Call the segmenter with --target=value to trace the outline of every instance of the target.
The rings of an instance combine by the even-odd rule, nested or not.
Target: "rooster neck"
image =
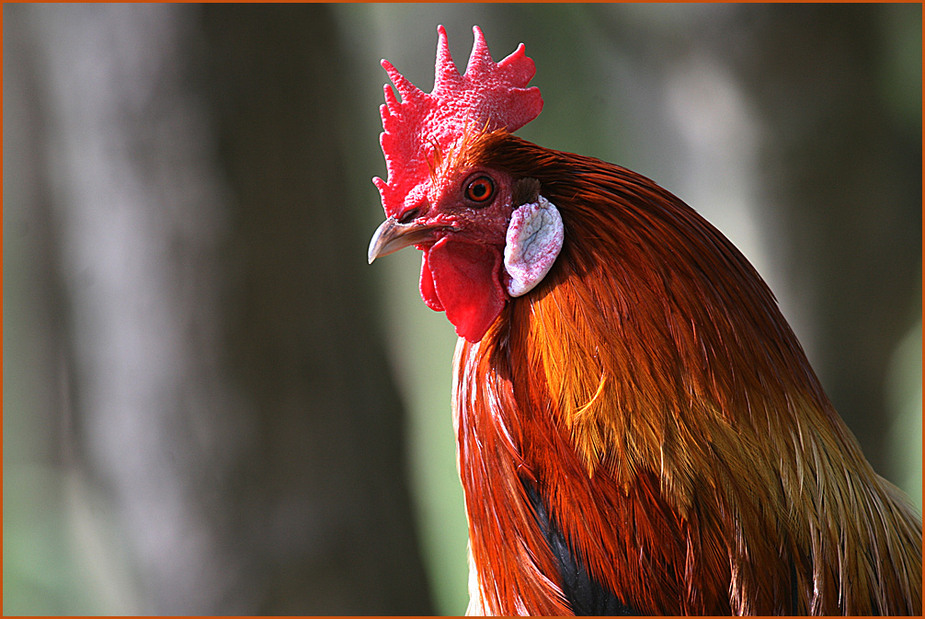
[[[620,436],[604,433],[600,456],[591,468],[557,405],[529,327],[540,310],[534,307],[518,318],[524,307],[513,303],[479,345],[459,342],[455,359],[454,404],[460,474],[465,493],[470,532],[472,612],[492,614],[570,614],[563,568],[537,512],[538,499],[548,510],[547,519],[580,567],[616,597],[618,606],[656,614],[779,614],[905,612],[920,606],[920,591],[912,588],[920,577],[920,521],[871,470],[843,428],[811,403],[794,396],[789,406],[807,418],[805,427],[781,429],[779,437],[760,434],[747,423],[738,429],[714,411],[704,409],[686,421],[648,409],[637,410]],[[581,406],[586,414],[608,397],[606,384],[614,378],[589,380]],[[587,371],[590,357],[573,345],[560,361],[563,376],[573,363]],[[878,565],[900,564],[896,574],[885,573]],[[852,553],[851,548],[876,548],[874,555]],[[841,516],[827,512],[825,505],[839,505]],[[845,477],[841,467],[851,468],[854,478]]]
[[[524,404],[512,379],[520,378],[511,368],[510,340],[495,329],[479,345],[460,341],[455,359],[454,392],[459,465],[468,511],[473,577],[470,581],[473,604],[469,610],[491,614],[570,614],[563,602],[568,591],[567,573],[587,573],[590,581],[603,587],[609,609],[640,609],[649,614],[728,614],[729,565],[713,551],[702,553],[710,565],[693,574],[689,561],[703,546],[721,544],[720,538],[690,540],[691,527],[701,516],[682,519],[661,495],[658,475],[643,471],[628,484],[618,484],[607,474],[589,475],[566,433],[560,430],[546,408]],[[550,538],[567,541],[567,552]],[[548,517],[539,515],[548,506]],[[563,551],[569,564],[563,567]]]
[[[828,401],[769,290],[740,253],[696,213],[646,179],[607,164],[543,150],[537,164],[524,165],[560,210],[566,226],[566,246],[544,282],[525,297],[512,301],[479,344],[459,343],[455,360],[454,393],[460,472],[466,497],[473,571],[473,610],[496,614],[561,614],[568,611],[557,562],[523,482],[530,483],[575,558],[624,605],[648,614],[773,614],[918,612],[920,604],[921,521],[872,470]],[[556,181],[560,155],[575,173]],[[874,553],[854,553],[857,548],[876,548]],[[892,575],[880,566],[900,565]]]
[[[510,381],[510,372],[503,351],[490,343],[496,333],[494,329],[479,343],[472,344],[460,338],[454,359],[454,421],[457,437],[459,470],[464,491],[469,526],[470,576],[470,604],[467,614],[503,615],[572,615],[556,580],[557,564],[536,522],[523,481],[533,479],[533,473],[523,457],[520,420]]]

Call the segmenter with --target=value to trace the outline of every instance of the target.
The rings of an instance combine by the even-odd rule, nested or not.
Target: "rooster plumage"
[[[767,286],[741,253],[718,231],[683,202],[641,175],[598,160],[543,148],[510,134],[538,113],[541,105],[525,86],[533,71],[521,48],[496,66],[515,76],[508,92],[530,97],[531,112],[510,123],[478,108],[435,138],[405,147],[426,163],[426,178],[402,179],[398,161],[391,161],[389,183],[378,182],[389,218],[370,246],[370,259],[413,243],[423,250],[421,292],[430,307],[445,310],[461,336],[454,360],[454,411],[460,472],[469,520],[472,614],[920,614],[922,521],[897,489],[876,475],[833,408]],[[520,239],[509,226],[523,205],[555,209],[562,226],[547,248],[544,219]],[[540,264],[528,291],[513,297],[508,253],[519,242],[526,260]],[[493,68],[479,30],[470,66]],[[400,104],[389,96],[383,119],[400,116]],[[438,51],[438,75],[450,56]],[[405,101],[417,95],[396,82]]]

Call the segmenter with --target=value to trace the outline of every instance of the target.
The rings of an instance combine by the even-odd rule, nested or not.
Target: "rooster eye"
[[[487,176],[478,176],[466,185],[465,194],[467,199],[475,203],[484,203],[488,201],[493,197],[494,191],[494,182]]]

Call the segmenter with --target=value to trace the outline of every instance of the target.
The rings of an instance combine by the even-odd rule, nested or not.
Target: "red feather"
[[[467,146],[468,164],[539,180],[542,194],[559,207],[566,229],[566,246],[547,278],[530,294],[512,301],[479,344],[460,342],[456,357],[455,405],[460,465],[469,518],[471,550],[479,584],[472,610],[496,614],[562,614],[570,609],[563,602],[554,557],[539,530],[521,480],[535,484],[570,546],[595,578],[639,612],[665,614],[918,614],[921,609],[921,521],[896,490],[872,471],[854,440],[833,409],[767,286],[735,247],[692,209],[644,177],[598,160],[544,149],[500,131],[481,135]]]

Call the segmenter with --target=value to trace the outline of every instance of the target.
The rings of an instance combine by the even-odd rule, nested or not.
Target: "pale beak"
[[[368,260],[370,264],[377,258],[393,253],[408,246],[434,239],[434,232],[451,228],[445,224],[431,224],[419,222],[413,222],[405,224],[400,223],[393,217],[389,217],[378,228],[371,239],[368,251]]]

